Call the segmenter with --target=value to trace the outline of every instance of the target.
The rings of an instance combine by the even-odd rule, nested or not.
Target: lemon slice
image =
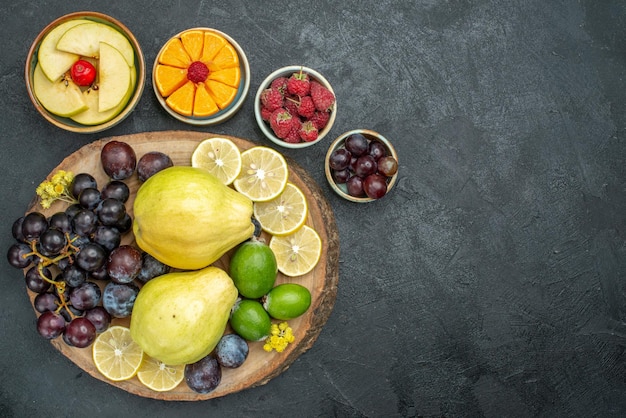
[[[138,380],[147,387],[158,392],[163,392],[171,390],[178,386],[184,378],[184,374],[185,364],[181,365],[171,366],[151,357],[145,355],[142,363],[137,373]]]
[[[276,198],[284,189],[288,179],[288,169],[287,164],[283,156],[276,151],[268,147],[262,146],[255,146],[241,153],[242,163],[242,168],[240,173],[233,183],[236,190],[249,198],[253,201],[266,201]]]
[[[254,216],[259,222],[263,230],[273,235],[287,235],[292,233],[299,229],[305,223],[308,211],[306,198],[301,190],[293,184],[288,182],[285,188],[281,194],[272,200],[265,202],[254,202]]]
[[[205,140],[199,143],[192,154],[191,161],[192,167],[201,168],[206,170],[217,177],[223,184],[228,185],[232,183],[240,173],[242,165],[242,161],[241,154],[236,144],[226,138],[213,137]]]
[[[111,326],[97,337],[93,344],[93,358],[96,368],[107,378],[113,381],[120,381],[129,379],[134,376],[142,363],[143,355],[143,349],[131,339],[130,329],[120,326]]]
[[[284,236],[273,236],[269,242],[269,246],[275,254],[279,271],[287,276],[293,277],[303,275],[309,272],[315,267],[319,260],[321,255],[322,245],[321,239],[315,230],[307,225],[303,225],[302,227],[292,234]]]

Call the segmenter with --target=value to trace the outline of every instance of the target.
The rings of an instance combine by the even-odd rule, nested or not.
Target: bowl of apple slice
[[[25,70],[25,78],[28,94],[35,108],[47,121],[64,130],[80,133],[92,133],[104,131],[120,123],[132,112],[142,95],[145,83],[145,59],[138,41],[129,29],[115,18],[98,12],[83,11],[68,14],[57,18],[45,27],[34,40],[27,55]]]

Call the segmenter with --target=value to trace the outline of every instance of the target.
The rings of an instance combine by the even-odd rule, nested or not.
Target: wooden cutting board
[[[338,278],[339,240],[333,211],[319,187],[309,175],[291,159],[286,158],[289,166],[289,181],[298,186],[307,197],[309,209],[307,224],[315,229],[322,239],[323,247],[320,261],[310,273],[296,278],[289,278],[279,273],[277,283],[295,282],[305,286],[311,291],[312,297],[311,307],[304,315],[288,322],[293,329],[296,340],[282,353],[267,353],[262,348],[263,342],[249,342],[250,350],[247,360],[239,369],[223,369],[221,384],[213,391],[207,394],[198,394],[189,389],[184,381],[174,390],[167,392],[155,392],[141,384],[136,377],[123,382],[113,382],[101,375],[93,363],[91,347],[81,349],[67,346],[60,337],[51,341],[54,347],[78,366],[92,376],[133,394],[154,399],[194,401],[219,397],[264,384],[284,371],[302,354],[312,346],[331,313],[336,297]],[[242,151],[256,145],[248,140],[231,136],[200,132],[182,131],[162,131],[103,138],[81,148],[62,161],[48,176],[48,181],[58,169],[75,173],[88,172],[95,177],[100,188],[109,181],[100,164],[100,151],[105,143],[114,140],[126,142],[134,148],[138,158],[149,151],[160,151],[169,155],[176,165],[190,165],[191,154],[197,145],[204,139],[217,136],[228,138],[237,144]],[[48,210],[43,210],[35,198],[27,210],[41,212],[48,216],[65,208],[67,204],[57,201]],[[135,174],[125,181],[131,190],[131,196],[126,205],[131,217],[134,196],[141,183]],[[231,251],[214,264],[227,271]],[[131,231],[123,239],[122,244],[134,244],[134,239]],[[129,318],[114,320],[113,324],[129,326]],[[36,295],[28,290],[31,303]]]

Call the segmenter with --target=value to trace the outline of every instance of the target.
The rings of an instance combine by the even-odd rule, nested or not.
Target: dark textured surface
[[[322,170],[327,141],[303,151],[286,151],[321,185],[335,211],[341,243],[339,291],[334,311],[314,346],[284,373],[266,385],[216,400],[194,403],[161,402],[135,397],[86,375],[39,337],[20,273],[1,262],[0,416],[329,416],[614,417],[626,415],[626,280],[626,131],[626,5],[620,0],[541,1],[453,0],[312,2],[181,2],[141,1],[99,3],[78,1],[16,2],[1,9],[3,49],[0,57],[2,134],[1,239],[3,250],[12,242],[10,226],[33,198],[35,187],[63,158],[85,144],[103,136],[171,129],[191,129],[230,134],[268,145],[255,124],[251,105],[256,87],[265,76],[282,65],[302,64],[324,73],[338,94],[339,114],[331,138],[356,127],[377,130],[393,141],[400,156],[400,179],[394,192],[379,202],[361,206],[338,199],[327,185]],[[220,29],[235,38],[247,53],[252,72],[251,91],[240,113],[220,126],[195,129],[173,120],[157,104],[150,81],[136,110],[126,121],[104,134],[82,136],[58,130],[35,113],[24,88],[23,69],[26,53],[37,32],[59,15],[78,10],[97,10],[118,18],[132,30],[143,47],[149,69],[166,38],[184,29],[201,25]]]

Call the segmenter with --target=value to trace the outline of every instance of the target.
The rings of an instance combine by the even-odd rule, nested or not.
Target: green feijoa
[[[263,306],[267,311],[271,317],[280,320],[289,320],[297,317],[303,314],[310,307],[311,301],[311,293],[307,288],[299,284],[293,283],[286,283],[275,286],[264,298]]]
[[[232,310],[230,318],[230,324],[233,330],[240,336],[246,340],[251,341],[258,341],[264,339],[269,335],[271,327],[271,319],[267,312],[263,307],[261,303],[255,300],[243,299],[236,303]]]
[[[265,242],[255,239],[251,239],[241,244],[235,251],[230,261],[230,275],[241,296],[245,298],[254,299],[260,298],[269,292],[274,286],[278,271],[276,258],[273,252]]]

